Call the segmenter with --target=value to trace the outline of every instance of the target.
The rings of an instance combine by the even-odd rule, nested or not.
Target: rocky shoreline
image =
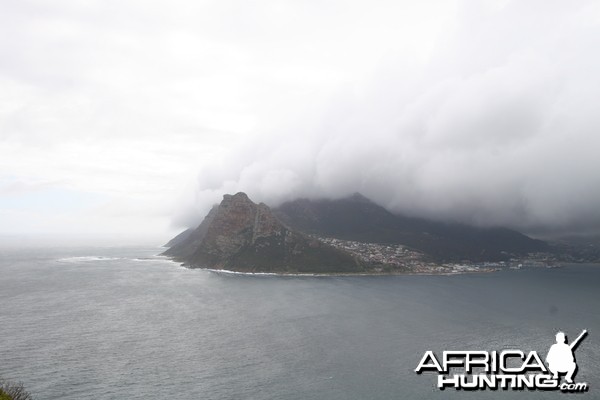
[[[381,272],[377,271],[369,272],[343,273],[306,273],[284,272],[249,272],[210,268],[194,267],[180,263],[181,267],[192,270],[196,269],[203,270],[219,274],[253,276],[268,276],[291,277],[337,277],[370,276],[449,276],[469,274],[490,273],[496,272],[500,270],[499,268],[481,268],[465,270],[457,270],[433,272],[408,271],[402,272],[397,271],[391,272]]]

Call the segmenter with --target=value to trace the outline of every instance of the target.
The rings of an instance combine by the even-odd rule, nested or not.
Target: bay
[[[587,382],[591,389],[579,397],[600,398],[600,328],[599,299],[600,267],[593,265],[569,265],[561,268],[509,270],[494,273],[445,276],[409,276],[302,277],[234,275],[187,269],[156,255],[160,248],[0,248],[0,376],[23,382],[36,399],[314,399],[559,398],[566,395],[556,392],[483,391],[475,392],[436,389],[436,374],[417,375],[414,371],[425,350],[498,350],[514,348],[537,351],[544,357],[559,329],[573,339],[585,328],[590,333],[576,351],[579,370],[576,381]]]

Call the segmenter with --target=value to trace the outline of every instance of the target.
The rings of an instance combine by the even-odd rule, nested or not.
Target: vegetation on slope
[[[0,379],[0,400],[33,400],[32,396],[26,391],[22,383],[16,383]]]

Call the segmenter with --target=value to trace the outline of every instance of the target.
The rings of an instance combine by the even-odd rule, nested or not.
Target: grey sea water
[[[188,269],[154,256],[160,249],[118,248],[37,249],[0,249],[0,376],[22,381],[38,400],[130,399],[341,399],[559,398],[570,395],[555,392],[499,391],[471,392],[435,389],[436,375],[413,373],[425,350],[500,350],[510,348],[534,350],[545,356],[557,330],[564,330],[572,340],[585,328],[590,333],[576,351],[579,370],[576,381],[587,382],[591,390],[577,398],[600,398],[600,266],[584,265],[453,276],[327,277],[288,277],[231,275]]]

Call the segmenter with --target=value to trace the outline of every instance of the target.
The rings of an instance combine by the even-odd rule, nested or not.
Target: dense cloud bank
[[[536,233],[592,232],[600,229],[600,114],[596,108],[600,93],[600,57],[596,47],[600,32],[600,6],[592,2],[517,1],[494,7],[483,7],[481,2],[463,2],[424,58],[402,52],[392,46],[372,70],[349,82],[344,82],[333,89],[275,109],[270,122],[257,125],[257,134],[235,145],[220,162],[205,163],[176,223],[194,225],[223,194],[245,190],[253,200],[275,205],[294,198],[339,198],[358,191],[396,213],[485,225],[502,225]]]

